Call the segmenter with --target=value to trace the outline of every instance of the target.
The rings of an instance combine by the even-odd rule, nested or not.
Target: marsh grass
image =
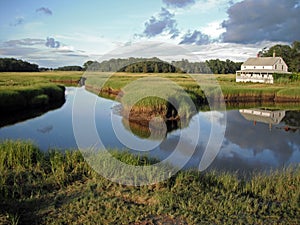
[[[225,101],[229,103],[232,102],[283,102],[287,101],[292,102],[300,102],[300,78],[286,83],[284,83],[277,81],[273,84],[241,83],[235,83],[235,75],[223,75],[201,74],[192,76],[179,74],[135,74],[117,73],[113,74],[101,73],[88,75],[87,84],[96,87],[100,85],[103,87],[103,91],[112,90],[116,93],[122,90],[126,95],[126,86],[133,82],[148,76],[168,79],[174,82],[183,88],[195,104],[199,110],[203,105],[207,105],[210,98],[216,100],[220,98],[220,93],[218,87],[220,84]],[[136,108],[151,107],[164,108],[168,108],[167,101],[154,97],[149,98],[145,98],[136,103]],[[155,83],[149,83],[141,84],[139,91],[143,92],[146,89],[155,89]],[[167,93],[175,98],[179,95],[171,91]],[[131,98],[130,93],[127,99],[130,103],[130,99],[135,99],[135,94]],[[133,92],[137,94],[140,92]],[[127,90],[128,93],[131,90]],[[198,81],[197,83],[194,78]]]
[[[298,166],[273,171],[269,173],[257,173],[248,178],[240,177],[233,173],[218,172],[214,171],[203,173],[195,171],[182,171],[164,182],[139,187],[127,186],[111,182],[94,172],[85,161],[79,151],[69,151],[61,152],[54,150],[42,153],[33,143],[26,141],[15,141],[7,140],[0,143],[0,222],[4,224],[130,224],[160,224],[155,221],[187,224],[298,224],[300,220],[300,170]],[[157,162],[145,157],[135,156],[126,151],[122,152],[112,151],[111,154],[120,161],[133,165],[146,165]]]
[[[63,83],[66,81],[70,82],[74,82],[79,80],[82,73],[70,72],[50,72],[30,73],[24,72],[26,73],[0,73],[0,107],[1,113],[9,113],[13,111],[17,111],[37,107],[43,107],[51,103],[64,101],[64,93],[65,89],[64,86],[51,83],[51,81],[60,81]]]
[[[52,84],[40,84],[42,85],[37,85],[25,87],[24,86],[8,87],[0,87],[0,107],[1,113],[27,109],[35,107],[41,107],[46,105],[49,103],[58,102],[62,102],[65,98],[64,94],[65,90],[64,86],[59,86]]]
[[[254,96],[261,100],[265,96],[273,96],[273,99],[276,99],[276,97],[284,97],[288,99],[292,96],[296,101],[300,101],[300,79],[291,79],[287,77],[276,80],[274,84],[269,84],[247,83],[236,83],[234,79],[236,75],[218,75],[217,79],[221,86],[224,95],[229,95],[242,96],[240,95],[249,96]],[[299,75],[295,75],[295,77],[299,77]],[[287,82],[282,82],[284,80]]]

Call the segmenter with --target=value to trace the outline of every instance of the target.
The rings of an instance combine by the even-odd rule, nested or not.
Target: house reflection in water
[[[272,129],[272,125],[277,125],[282,121],[286,114],[284,110],[272,110],[254,109],[241,109],[239,111],[243,117],[247,120],[252,121],[254,121],[254,126],[258,122],[269,124],[270,131]]]

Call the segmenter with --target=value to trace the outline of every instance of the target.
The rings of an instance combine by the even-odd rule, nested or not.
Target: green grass
[[[100,73],[90,72],[84,75],[87,77],[86,85],[88,89],[101,96],[106,97],[105,93],[109,94],[108,98],[113,99],[119,93],[123,93],[116,100],[121,101],[123,108],[122,114],[136,122],[137,120],[142,121],[142,120],[149,121],[154,117],[159,116],[165,119],[170,117],[170,115],[176,115],[172,117],[189,120],[198,110],[207,110],[208,103],[220,100],[220,96],[223,95],[225,101],[229,108],[244,107],[236,104],[247,103],[272,103],[271,108],[276,106],[280,103],[288,102],[293,103],[300,103],[300,80],[295,80],[292,82],[286,83],[278,82],[272,85],[268,84],[244,83],[235,83],[235,75],[228,75],[196,74],[191,75],[175,74],[141,74],[119,73]],[[214,109],[223,110],[223,108],[213,104]],[[172,82],[182,88],[181,89],[169,84]],[[293,107],[299,109],[299,104]],[[193,104],[188,100],[192,100]]]
[[[50,71],[48,72],[0,72],[0,87],[17,86],[29,86],[38,84],[42,84],[47,83],[48,85],[50,81],[79,81],[80,77],[82,76],[83,72],[71,71]]]
[[[300,101],[300,80],[291,81],[287,83],[277,82],[273,85],[269,84],[247,83],[235,83],[235,75],[219,75],[203,74],[188,76],[190,75],[174,74],[173,75],[167,74],[135,74],[117,73],[113,74],[103,73],[92,73],[90,74],[86,74],[87,78],[87,85],[94,87],[102,87],[104,91],[110,89],[118,91],[124,91],[126,94],[126,86],[135,81],[147,77],[156,77],[168,79],[181,86],[190,96],[195,103],[205,103],[205,97],[217,96],[219,94],[218,89],[218,85],[220,85],[224,96],[227,101],[246,100],[252,97],[253,100],[259,101],[265,98],[271,98],[276,99],[276,97],[286,98],[291,100]],[[155,87],[155,83],[148,83],[139,89]],[[151,105],[148,100],[140,103],[142,105]],[[194,82],[193,76],[198,82]]]
[[[207,75],[201,74],[197,75],[171,74],[138,74],[122,73],[76,72],[49,71],[51,72],[29,73],[0,73],[0,98],[3,97],[2,104],[8,106],[5,108],[21,108],[30,105],[30,102],[44,104],[52,100],[46,98],[47,93],[40,93],[34,94],[30,100],[24,98],[23,94],[19,94],[20,90],[29,89],[23,92],[25,96],[31,95],[35,89],[37,91],[43,86],[51,85],[50,82],[59,82],[65,85],[66,82],[76,83],[82,75],[88,78],[86,82],[87,88],[97,93],[102,91],[101,95],[105,97],[105,93],[116,95],[119,91],[123,91],[127,96],[128,105],[131,105],[132,101],[138,96],[143,94],[143,91],[151,89],[161,83],[147,82],[139,86],[136,93],[125,88],[133,82],[146,77],[169,79],[183,88],[195,104],[198,110],[208,103],[206,97],[219,98],[218,83],[221,88],[226,101],[229,102],[261,102],[259,101],[272,102],[300,102],[300,80],[296,79],[283,82],[279,80],[273,85],[266,84],[238,83],[235,82],[235,75]],[[134,110],[139,111],[153,111],[153,107],[160,115],[159,109],[165,114],[168,109],[168,101],[171,96],[174,100],[178,102],[180,114],[184,115],[188,117],[194,114],[184,99],[179,99],[176,90],[157,89],[153,92],[156,96],[160,92],[166,95],[166,99],[154,97],[141,99],[140,101],[136,102]],[[198,82],[194,82],[193,76]],[[114,98],[110,94],[108,98]],[[102,89],[97,89],[102,86]],[[6,99],[13,99],[11,101]]]
[[[151,185],[137,187],[118,184],[105,179],[94,172],[84,160],[79,151],[71,151],[59,152],[54,150],[46,152],[42,152],[31,142],[7,140],[0,143],[0,224],[7,224],[146,224],[182,223],[189,224],[298,224],[300,220],[300,166],[274,171],[267,175],[263,173],[253,174],[251,178],[243,178],[231,173],[184,171],[178,173],[169,180]],[[119,152],[113,151],[112,155],[121,161],[134,165],[149,165],[157,161],[135,156],[127,152]]]
[[[43,84],[30,86],[0,87],[0,109],[2,113],[6,112],[6,113],[14,111],[18,111],[35,107],[43,107],[51,103],[56,102],[60,102],[64,101],[65,97],[64,93],[65,89],[63,86],[56,85],[48,83],[50,84]]]
[[[247,83],[235,83],[235,75],[217,75],[217,79],[221,85],[224,96],[242,96],[257,97],[258,100],[263,98],[265,96],[273,96],[274,100],[277,97],[285,98],[290,101],[294,100],[300,102],[300,80],[290,80],[286,79],[286,82],[282,82],[279,80],[272,84]],[[292,97],[292,99],[289,98]]]
[[[83,72],[40,72],[30,73],[25,72],[23,73],[0,73],[0,111],[3,113],[8,113],[14,111],[18,111],[26,109],[37,107],[44,107],[49,104],[55,102],[60,102],[64,101],[64,92],[65,88],[61,85],[52,84],[54,81],[59,83],[72,82],[77,82],[80,78]]]

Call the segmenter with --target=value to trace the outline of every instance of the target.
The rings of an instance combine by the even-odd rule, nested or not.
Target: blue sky
[[[131,46],[143,56],[145,45],[154,50],[153,43],[166,43],[182,47],[202,60],[213,58],[228,59],[242,61],[249,57],[255,55],[262,47],[268,47],[278,43],[290,44],[295,40],[300,40],[300,31],[298,23],[300,16],[299,0],[153,0],[149,1],[133,0],[115,0],[105,1],[93,0],[89,1],[69,0],[1,0],[0,5],[0,57],[14,57],[30,61],[46,67],[55,67],[63,65],[81,65],[87,60],[92,59],[96,60],[113,51],[122,52],[125,45],[127,53]],[[164,52],[163,58],[171,60],[182,59],[182,54],[177,55],[169,48],[155,48],[157,52]],[[135,44],[143,43],[143,49],[134,48]],[[129,56],[121,53],[121,57]],[[157,56],[154,51],[152,56]]]

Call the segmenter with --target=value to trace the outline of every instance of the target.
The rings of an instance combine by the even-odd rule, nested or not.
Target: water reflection
[[[38,128],[37,131],[41,133],[46,134],[52,131],[53,130],[53,126],[51,125],[47,126],[41,128]]]
[[[240,113],[246,120],[253,121],[255,126],[258,122],[264,123],[269,125],[269,129],[272,129],[272,125],[277,125],[282,121],[285,116],[286,112],[285,110],[276,110],[258,109],[240,109],[239,111]]]
[[[0,128],[3,127],[15,124],[28,120],[39,117],[50,111],[52,111],[60,108],[64,105],[65,101],[66,100],[58,102],[52,103],[50,104],[45,107],[41,108],[30,109],[26,110],[22,110],[18,112],[15,112],[7,114],[1,114],[0,112]]]
[[[122,119],[122,123],[125,129],[132,132],[135,135],[141,138],[146,139],[152,138],[154,140],[160,140],[163,138],[167,138],[167,134],[179,129],[182,129],[189,126],[189,119],[177,120],[169,120],[157,122],[155,120],[143,122],[144,123],[139,123],[134,120],[128,119],[123,117]]]
[[[251,109],[231,110],[227,111],[227,124],[225,137],[219,153],[208,169],[243,171],[266,170],[296,163],[300,163],[300,112],[288,110],[270,110],[266,108],[258,108]],[[208,139],[214,140],[215,136],[211,136],[212,126],[222,128],[222,112],[201,111],[187,121],[167,121],[165,127],[161,129],[155,129],[149,123],[145,125],[137,124],[123,118],[121,114],[115,113],[114,106],[119,103],[99,97],[96,102],[94,119],[98,133],[106,148],[121,149],[127,148],[116,135],[116,130],[127,140],[132,139],[134,143],[140,143],[136,148],[147,146],[157,146],[152,150],[145,153],[162,160],[171,155],[178,144],[181,134],[185,133],[188,138],[181,143],[180,151],[176,152],[171,163],[175,166],[190,157],[192,148],[191,143],[197,140],[195,151],[187,164],[185,168],[199,168],[200,161],[204,158],[204,153],[207,149]],[[61,105],[55,110],[44,113],[36,112],[28,117],[20,112],[20,116],[12,116],[11,120],[0,116],[0,139],[32,139],[44,150],[55,147],[66,149],[76,149],[77,145],[74,137],[72,121],[72,110],[75,93],[82,96],[82,105],[80,105],[80,116],[84,122],[89,115],[84,104],[94,95],[83,88],[67,87],[66,103]],[[90,133],[86,131],[86,139],[88,140]],[[113,117],[116,127],[111,126]],[[195,125],[200,124],[200,129]],[[8,125],[3,128],[3,124]],[[198,131],[200,135],[195,135]]]
[[[300,145],[299,130],[292,133],[280,128],[292,126],[287,121],[291,121],[291,116],[299,121],[300,115],[300,111],[274,111],[278,120],[267,117],[252,115],[261,112],[261,110],[253,110],[247,111],[243,110],[241,111],[228,111],[228,120],[225,138],[220,154],[212,166],[216,168],[226,168],[236,170],[244,171],[263,170],[285,166],[287,166],[291,163],[300,163]],[[270,124],[274,127],[268,131]],[[256,125],[253,125],[254,121],[257,121]],[[281,117],[285,114],[284,118]]]

